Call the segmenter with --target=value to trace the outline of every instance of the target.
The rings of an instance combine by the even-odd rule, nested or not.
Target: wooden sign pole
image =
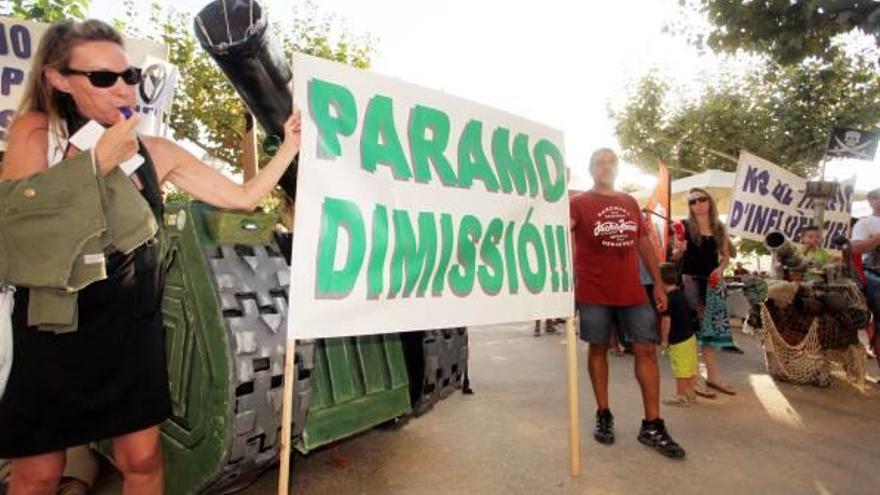
[[[258,163],[259,157],[254,116],[249,112],[245,112],[245,132],[242,144],[243,149],[242,158],[242,169],[243,179],[245,182],[255,177],[259,169]]]
[[[280,453],[280,461],[278,491],[278,495],[288,495],[291,470],[291,453],[293,406],[293,398],[295,375],[295,339],[290,338],[287,343],[285,355],[283,384]]]
[[[568,381],[569,414],[570,452],[570,470],[571,476],[580,476],[580,431],[579,408],[577,355],[577,338],[575,321],[575,317],[568,317],[566,325],[567,377]]]

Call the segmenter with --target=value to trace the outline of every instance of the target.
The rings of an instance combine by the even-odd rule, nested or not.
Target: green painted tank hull
[[[165,231],[168,250],[163,310],[173,415],[161,426],[165,462],[167,494],[226,493],[247,484],[278,460],[288,292],[290,238],[273,234],[275,219],[272,215],[250,215],[221,211],[197,202],[167,207]],[[410,416],[422,415],[462,385],[467,363],[467,334],[462,328],[380,335],[297,341],[294,393],[293,446],[303,454],[382,424],[404,424]],[[4,491],[3,480],[8,474],[8,464],[0,460],[0,494]],[[98,449],[111,458],[109,442],[102,442]]]
[[[290,272],[283,250],[290,248],[273,233],[275,218],[264,214],[246,215],[218,210],[196,202],[167,208],[165,225],[169,249],[165,297],[163,302],[173,415],[162,427],[169,494],[223,492],[245,484],[278,460],[282,380],[286,332],[287,300]],[[461,385],[467,354],[464,330],[449,330],[315,340],[297,342],[293,434],[293,446],[302,453],[411,414],[414,404],[420,413]]]

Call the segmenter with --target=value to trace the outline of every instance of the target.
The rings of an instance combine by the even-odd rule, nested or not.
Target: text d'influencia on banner
[[[568,221],[568,196],[561,134],[538,124],[447,95],[402,82],[301,55],[293,62],[303,79],[294,90],[305,111],[293,259],[293,317],[307,327],[337,316],[345,334],[492,323],[571,314],[573,282]]]
[[[780,231],[790,239],[795,239],[801,228],[814,223],[814,199],[805,197],[806,180],[770,162],[743,150],[740,155],[730,212],[728,218],[728,225],[732,234],[748,239],[763,241],[766,234],[772,231]],[[837,195],[827,203],[826,207],[823,243],[828,247],[835,236],[848,233],[851,214],[851,199],[855,181],[841,182]]]

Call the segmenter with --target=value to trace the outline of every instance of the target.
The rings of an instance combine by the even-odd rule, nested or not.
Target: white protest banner
[[[814,222],[813,200],[804,196],[807,180],[749,152],[743,151],[740,155],[728,224],[731,234],[745,238],[763,242],[766,234],[772,231],[780,231],[793,240],[801,228]],[[828,248],[834,236],[847,234],[851,215],[851,200],[854,181],[841,183],[837,196],[829,201],[826,207],[823,245]]]
[[[23,96],[33,58],[36,54],[41,39],[50,24],[26,21],[0,16],[0,151],[5,151],[8,128]],[[143,40],[126,39],[126,48],[131,64],[141,66],[149,55],[162,60],[166,59],[166,50],[163,45]],[[142,108],[139,104],[139,111],[145,114],[155,113],[147,107]],[[140,129],[145,133],[154,133],[149,129]]]
[[[294,58],[294,101],[304,112],[293,248],[289,338],[307,338],[395,332],[568,316],[573,314],[573,288],[569,228],[569,212],[562,133],[552,128],[453,96],[322,59],[296,54]]]

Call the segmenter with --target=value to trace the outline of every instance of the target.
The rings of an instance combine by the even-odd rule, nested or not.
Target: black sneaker
[[[637,439],[642,443],[653,448],[665,456],[674,459],[681,459],[685,457],[685,450],[674,441],[667,432],[664,421],[660,419],[652,421],[643,420]]]
[[[607,445],[613,444],[615,440],[614,433],[614,418],[609,409],[605,409],[603,410],[598,410],[596,414],[596,420],[593,432],[594,439],[598,442]]]

